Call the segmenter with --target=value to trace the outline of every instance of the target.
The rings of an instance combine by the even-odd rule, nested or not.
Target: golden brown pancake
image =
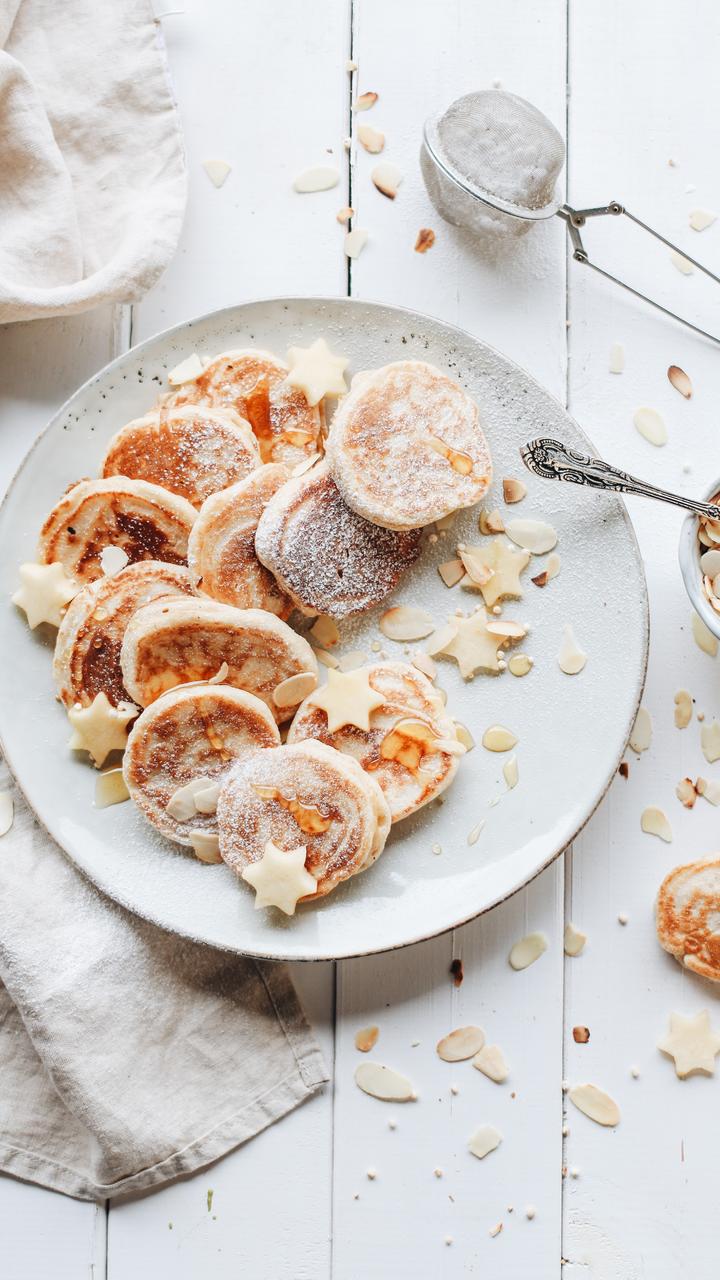
[[[281,590],[272,574],[258,560],[255,550],[255,533],[259,519],[268,501],[290,476],[290,470],[282,464],[267,464],[259,468],[244,480],[208,498],[201,508],[191,534],[188,547],[188,563],[199,591],[212,598],[240,608],[261,608],[286,619],[292,611],[293,603]]]
[[[268,503],[258,523],[255,540],[258,559],[272,572],[282,588],[302,612],[340,618],[369,609],[387,596],[420,554],[420,531],[402,532],[383,529],[358,516],[345,504],[323,461],[306,473],[287,482]]]
[[[150,482],[181,496],[198,508],[208,496],[243,479],[260,465],[260,454],[250,424],[241,419],[231,408],[212,408],[202,405],[187,405],[172,409],[164,407],[124,426],[111,438],[102,467],[103,476],[121,475]]]
[[[184,498],[144,481],[118,476],[97,480],[82,480],[67,491],[49,514],[41,531],[38,558],[41,563],[61,562],[68,575],[84,585],[102,576],[101,553],[107,546],[116,546],[125,551],[131,563],[147,560],[157,560],[174,564],[186,564],[188,537],[197,513]]]
[[[317,892],[301,901],[325,896],[343,881],[370,866],[383,850],[390,825],[390,815],[380,787],[355,761],[318,742],[305,742],[291,746],[282,746],[241,760],[226,776],[220,792],[217,813],[221,857],[239,876],[248,865],[261,859],[268,841],[287,851],[306,846],[306,868],[317,880]]]
[[[661,884],[656,905],[656,925],[658,938],[663,948],[670,953],[686,968],[713,981],[720,981],[720,856],[713,856],[674,868]]]
[[[120,655],[125,630],[132,615],[138,608],[160,597],[194,593],[191,575],[187,568],[154,561],[145,561],[130,565],[112,577],[104,577],[83,588],[70,604],[58,631],[53,664],[53,672],[59,698],[67,708],[75,705],[90,706],[98,693],[104,692],[113,705],[131,700],[123,684]]]

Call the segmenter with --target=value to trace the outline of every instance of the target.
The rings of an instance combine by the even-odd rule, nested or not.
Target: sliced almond
[[[318,452],[304,458],[292,468],[291,474],[293,478],[304,474],[311,469],[322,455]]]
[[[472,847],[477,841],[485,825],[485,821],[483,820],[474,826],[468,834],[467,839],[467,844]]]
[[[508,660],[508,669],[513,676],[520,678],[528,674],[532,668],[534,660],[524,653],[519,653],[511,656]]]
[[[685,777],[679,783],[676,788],[676,795],[685,808],[692,809],[696,803],[697,793],[696,788],[692,781],[689,777]]]
[[[502,1140],[502,1136],[498,1130],[489,1124],[484,1124],[473,1134],[468,1143],[468,1150],[479,1159],[482,1159],[498,1147]]]
[[[517,786],[519,779],[519,770],[517,758],[514,754],[503,766],[503,776],[507,786],[508,790],[512,790]]]
[[[370,154],[378,154],[383,151],[385,143],[385,137],[382,132],[370,126],[362,125],[357,128],[357,136],[358,140],[365,150]]]
[[[202,162],[202,166],[210,180],[216,188],[222,187],[227,179],[231,171],[231,165],[223,159],[209,159]]]
[[[473,1059],[472,1065],[496,1083],[502,1083],[508,1078],[509,1070],[499,1045],[485,1045],[480,1050]]]
[[[485,535],[500,534],[505,532],[505,526],[501,512],[497,508],[488,513],[483,509],[480,513],[478,525],[481,533]]]
[[[351,220],[355,212],[354,208],[349,206],[345,206],[338,211],[336,215],[336,220],[341,224],[345,224]]]
[[[296,177],[293,183],[294,190],[299,193],[314,193],[334,188],[340,182],[340,171],[332,166],[315,166],[304,171]]]
[[[695,786],[697,793],[714,806],[720,805],[720,780],[709,780],[699,777],[696,781]]]
[[[653,835],[668,843],[672,842],[672,829],[665,813],[656,806],[648,806],[643,811],[641,817],[641,828],[643,832]]]
[[[532,964],[547,950],[548,944],[546,936],[541,932],[532,932],[514,944],[509,954],[509,962],[512,968],[517,971],[523,970]]]
[[[668,368],[667,375],[672,386],[686,399],[690,399],[692,395],[692,384],[690,378],[684,370],[674,364]]]
[[[0,792],[0,837],[4,836],[12,827],[14,820],[14,804],[12,792],[5,790]]]
[[[609,360],[609,371],[614,374],[619,374],[624,371],[625,363],[625,355],[623,346],[617,342],[611,345]]]
[[[708,763],[713,763],[720,758],[720,724],[715,718],[709,725],[703,724],[701,730],[701,748]]]
[[[296,706],[317,687],[317,677],[315,673],[307,672],[302,672],[289,677],[278,684],[273,691],[272,698],[276,707],[281,708]]]
[[[491,618],[486,622],[486,629],[490,634],[514,640],[523,638],[527,633],[526,627],[521,623],[511,620],[495,620]]]
[[[469,753],[475,746],[475,740],[467,727],[463,723],[455,721],[457,739],[465,748]]]
[[[635,722],[629,740],[629,744],[634,751],[639,754],[647,750],[651,744],[652,736],[652,720],[649,712],[646,708],[641,706],[638,710]]]
[[[175,821],[187,821],[196,816],[195,797],[196,793],[203,791],[213,784],[213,778],[206,776],[201,776],[190,781],[179,788],[174,792],[166,806],[166,811]]]
[[[129,562],[129,558],[127,552],[121,547],[109,545],[102,549],[100,556],[100,564],[103,574],[108,577],[114,576],[127,566]]]
[[[419,253],[424,254],[434,245],[436,237],[434,231],[428,228],[421,228],[418,233],[414,247],[414,250]]]
[[[620,1112],[616,1102],[606,1093],[593,1084],[586,1083],[572,1087],[568,1092],[568,1096],[573,1105],[590,1119],[603,1126],[612,1127],[616,1126],[620,1120]]]
[[[549,581],[559,574],[561,565],[559,554],[552,552],[548,557],[546,564],[546,570]]]
[[[422,652],[416,652],[412,658],[412,665],[431,680],[435,680],[437,673],[437,666],[433,660],[429,655]]]
[[[340,638],[340,633],[336,623],[332,618],[320,614],[310,630],[310,634],[317,642],[321,646],[327,648],[331,648],[339,642]]]
[[[403,179],[403,174],[399,168],[390,162],[385,161],[375,166],[371,172],[371,179],[377,190],[386,197],[394,200]]]
[[[168,373],[168,381],[171,386],[179,386],[191,381],[201,375],[204,367],[199,355],[194,353],[188,357],[176,366]]]
[[[440,628],[429,637],[426,647],[426,653],[433,657],[442,652],[456,637],[458,633],[458,625],[452,621]]]
[[[549,524],[540,520],[530,519],[518,519],[508,522],[505,531],[513,542],[535,555],[540,555],[550,551],[554,548],[558,540],[556,530]]]
[[[692,229],[699,232],[704,230],[713,224],[717,217],[713,212],[703,209],[697,209],[690,212],[689,217],[689,224]]]
[[[509,477],[505,477],[502,482],[503,488],[503,499],[508,504],[514,504],[519,502],[527,495],[527,488],[525,484],[517,478]]]
[[[366,663],[368,656],[364,651],[358,650],[352,650],[340,655],[338,666],[340,671],[347,672],[358,669]]]
[[[436,1046],[436,1052],[441,1059],[448,1062],[455,1062],[469,1059],[478,1053],[485,1043],[485,1035],[481,1028],[474,1026],[465,1026],[454,1030],[439,1041]]]
[[[587,941],[587,935],[576,928],[573,924],[569,922],[566,927],[564,933],[564,950],[567,955],[571,957],[577,957],[583,950]]]
[[[583,1044],[588,1043],[590,1039],[590,1031],[588,1027],[584,1026],[575,1026],[573,1029],[573,1038],[576,1043]]]
[[[483,735],[482,744],[487,750],[494,752],[505,752],[511,750],[517,743],[518,739],[510,730],[500,725],[493,725],[487,729]]]
[[[679,729],[683,729],[688,726],[692,717],[692,698],[689,692],[685,689],[681,689],[675,694],[674,699],[675,706],[674,719],[675,724]]]
[[[425,609],[404,605],[393,607],[385,611],[380,618],[379,623],[380,630],[389,638],[395,641],[411,641],[423,639],[430,635],[435,629],[435,624],[431,615]]]
[[[190,843],[197,858],[202,862],[209,865],[219,865],[223,861],[219,851],[219,839],[217,833],[199,830],[189,832]]]
[[[540,588],[544,588],[547,584],[549,580],[547,570],[544,570],[539,574],[531,578],[533,584]]]
[[[647,407],[641,407],[634,412],[633,422],[638,432],[650,443],[656,447],[661,447],[666,444],[668,438],[666,425],[660,414],[654,409]]]
[[[558,659],[558,663],[562,671],[568,675],[575,675],[583,670],[587,661],[587,656],[579,646],[571,626],[567,625],[563,628],[563,635]]]
[[[363,250],[368,240],[368,231],[360,228],[355,228],[346,234],[344,244],[344,251],[346,256],[351,259],[357,259]]]
[[[355,1082],[362,1091],[371,1096],[383,1101],[404,1102],[415,1100],[416,1096],[413,1086],[407,1078],[389,1067],[373,1062],[359,1064],[354,1073]]]
[[[376,102],[379,96],[376,92],[366,91],[357,97],[353,105],[353,112],[361,112],[370,109]]]
[[[328,651],[318,647],[313,646],[313,651],[319,663],[327,668],[336,669],[339,667],[339,660],[335,655]]]
[[[685,257],[673,249],[670,254],[671,261],[678,271],[685,275],[693,274],[694,270],[694,265]]]
[[[462,544],[458,548],[461,562],[473,585],[484,586],[488,584],[493,574],[493,569],[487,565],[487,557],[482,548],[469,546]]]
[[[463,577],[466,571],[463,563],[459,558],[445,562],[438,566],[438,573],[447,587],[451,588],[457,585]]]
[[[354,1038],[355,1046],[358,1051],[365,1053],[370,1051],[375,1045],[379,1037],[379,1029],[377,1025],[370,1025],[357,1031]]]

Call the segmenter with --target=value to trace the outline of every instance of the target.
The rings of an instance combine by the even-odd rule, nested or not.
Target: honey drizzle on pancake
[[[244,409],[247,419],[250,423],[253,431],[259,441],[269,441],[273,439],[273,434],[270,415],[270,383],[267,375],[262,375],[245,397]]]
[[[384,760],[394,761],[404,766],[418,779],[421,773],[420,764],[425,755],[434,753],[434,745],[438,740],[429,724],[419,719],[400,719],[380,743],[380,757]]]
[[[468,475],[472,472],[473,464],[472,458],[466,453],[453,449],[437,436],[429,435],[427,439],[429,445],[434,451],[448,460],[455,471],[462,475]]]
[[[332,822],[332,816],[323,815],[317,807],[304,805],[295,797],[286,797],[278,788],[253,783],[252,788],[260,798],[274,800],[284,809],[292,815],[303,833],[308,834],[320,834],[328,830]]]

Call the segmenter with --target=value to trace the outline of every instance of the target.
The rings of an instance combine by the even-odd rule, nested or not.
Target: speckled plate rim
[[[0,723],[0,750],[20,792],[39,823],[83,876],[109,898],[135,915],[165,930],[234,954],[245,954],[260,960],[311,962],[347,959],[398,950],[446,934],[471,922],[507,900],[538,877],[581,833],[606,796],[624,754],[643,695],[647,671],[650,633],[649,602],[645,573],[636,534],[625,503],[615,495],[628,538],[628,549],[635,559],[642,592],[642,661],[638,671],[635,693],[622,737],[622,747],[606,777],[589,802],[585,815],[562,842],[551,848],[544,859],[528,874],[522,874],[482,905],[448,923],[442,922],[437,929],[425,930],[391,944],[364,949],[338,950],[331,955],[306,955],[277,949],[268,951],[210,941],[192,932],[169,924],[125,895],[114,890],[104,877],[79,864],[31,803],[20,781]],[[198,325],[228,317],[241,308],[270,305],[290,306],[296,304],[357,304],[392,311],[412,321],[441,326],[444,330],[495,354],[508,366],[536,385],[573,425],[593,455],[598,453],[591,440],[558,398],[541,386],[534,377],[503,353],[460,327],[430,314],[380,301],[328,295],[288,295],[249,299],[189,318],[152,335],[109,362],[78,387],[53,416],[36,438],[15,472],[0,503],[0,518],[19,478],[32,463],[39,444],[67,413],[75,399],[112,371],[123,367],[128,360],[134,360],[153,344],[173,337]]]

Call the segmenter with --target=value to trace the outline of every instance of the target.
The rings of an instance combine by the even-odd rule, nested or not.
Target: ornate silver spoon
[[[526,467],[535,474],[543,478],[562,481],[605,491],[653,498],[685,509],[713,520],[720,520],[720,505],[700,501],[663,490],[614,467],[600,459],[595,459],[578,452],[557,440],[549,438],[538,438],[529,442],[520,449],[520,455]]]

